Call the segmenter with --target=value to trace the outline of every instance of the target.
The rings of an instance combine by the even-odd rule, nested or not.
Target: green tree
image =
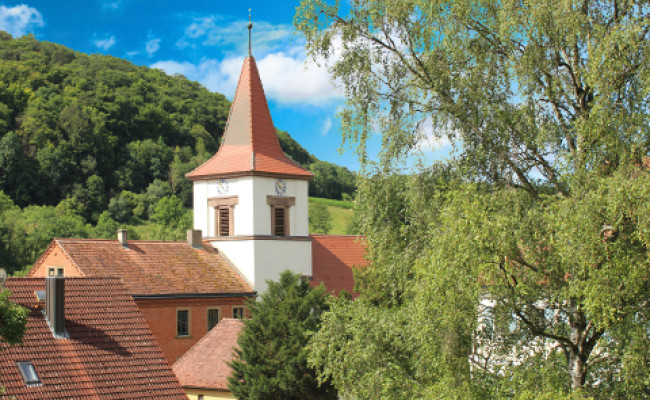
[[[244,321],[245,326],[238,340],[239,348],[235,352],[235,357],[230,365],[233,371],[228,380],[228,387],[238,399],[335,399],[337,394],[328,382],[319,383],[316,379],[316,371],[307,366],[307,352],[305,348],[309,333],[318,330],[322,313],[328,309],[326,289],[322,285],[312,289],[308,281],[286,270],[281,274],[278,282],[268,281],[268,288],[258,301],[249,302],[251,318]]]
[[[20,343],[24,334],[29,314],[29,310],[23,307],[17,305],[9,300],[10,292],[7,290],[0,290],[0,342],[12,344]]]
[[[420,328],[405,331],[410,340],[423,346],[411,354],[425,361],[414,370],[396,361],[393,365],[411,379],[419,397],[432,394],[432,387],[450,397],[482,396],[531,398],[535,395],[557,397],[587,393],[598,398],[648,397],[648,296],[650,292],[648,237],[648,169],[641,166],[650,153],[649,92],[650,8],[645,1],[448,1],[359,1],[344,9],[323,0],[302,0],[295,21],[312,56],[325,59],[347,94],[345,110],[341,114],[344,140],[357,147],[362,162],[367,162],[366,142],[372,132],[381,131],[383,145],[378,167],[361,189],[362,231],[367,235],[372,266],[359,276],[360,297],[374,306],[411,313]],[[458,152],[448,165],[453,185],[415,187],[412,183],[427,177],[427,169],[397,186],[393,177],[406,157],[421,153],[426,141],[442,137],[457,144]],[[312,357],[340,390],[359,394],[365,381],[354,382],[351,352],[361,353],[377,343],[360,334],[327,344],[335,358]],[[378,397],[393,384],[394,375],[378,373]],[[465,385],[440,372],[446,368],[468,378]],[[327,343],[328,326],[316,336],[316,343]],[[344,339],[349,352],[335,353]],[[536,393],[532,383],[539,383],[547,393]],[[508,364],[507,355],[514,356],[518,362]],[[391,333],[388,323],[376,326]]]
[[[311,233],[317,233],[326,234],[330,231],[332,227],[331,216],[325,204],[317,202],[312,202],[309,206],[309,224]]]
[[[191,227],[192,219],[192,215],[190,210],[185,209],[180,199],[174,195],[161,198],[155,206],[150,219],[155,222],[157,226],[155,235],[158,240],[183,240],[186,230]]]

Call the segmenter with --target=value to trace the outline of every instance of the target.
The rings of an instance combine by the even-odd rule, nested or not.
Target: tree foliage
[[[320,202],[311,202],[309,209],[309,227],[310,233],[316,233],[327,234],[331,230],[332,226],[331,216],[325,204]]]
[[[0,31],[0,189],[18,207],[0,217],[0,254],[2,264],[11,272],[33,262],[54,236],[92,236],[113,237],[110,231],[116,223],[124,225],[149,220],[160,199],[174,195],[188,208],[192,203],[192,183],[184,176],[209,158],[218,149],[230,105],[225,97],[179,75],[169,76],[162,71],[132,64],[110,56],[82,54],[56,44],[38,41],[31,35],[16,39]],[[307,168],[318,161],[286,133],[279,131],[280,144],[289,157]],[[329,188],[339,177],[330,174],[322,179],[318,170],[316,181]],[[158,237],[180,237],[181,233],[170,227],[157,231]],[[70,212],[55,217],[54,208],[63,202],[67,204]],[[351,195],[355,188],[344,188],[328,192],[333,196]],[[31,221],[31,228],[19,220],[24,216]],[[92,229],[87,224],[100,225]]]
[[[319,383],[316,379],[316,372],[307,365],[307,352],[305,348],[309,337],[309,333],[318,330],[322,313],[328,309],[326,290],[323,285],[311,289],[308,281],[286,270],[281,274],[278,282],[269,281],[267,290],[261,295],[260,299],[249,303],[251,318],[244,321],[244,328],[238,340],[239,349],[235,350],[235,357],[231,364],[233,372],[228,380],[228,387],[238,399],[336,399],[336,393],[328,382]]]
[[[21,342],[25,331],[29,313],[28,309],[17,305],[9,300],[10,292],[7,290],[0,290],[0,342],[12,344],[16,344]]]
[[[366,308],[379,307],[390,320],[376,326],[393,339],[382,345],[389,355],[403,350],[392,324],[399,323],[404,312],[412,316],[401,333],[415,344],[405,362],[389,358],[392,366],[411,379],[413,396],[551,398],[587,394],[597,398],[639,398],[648,396],[650,262],[648,208],[650,138],[650,23],[650,8],[645,1],[396,1],[360,0],[345,8],[323,0],[303,0],[294,21],[306,38],[310,54],[327,63],[345,91],[347,107],[342,113],[344,140],[356,146],[362,161],[367,163],[366,144],[372,132],[381,132],[383,145],[377,170],[366,168],[367,178],[360,185],[361,229],[367,236],[372,267],[357,276],[361,300],[332,310],[339,315],[326,315],[324,321],[348,321],[351,334],[337,336],[328,322],[314,338],[328,350],[314,348],[311,359],[342,392],[363,398],[387,398],[397,374],[377,366],[373,383],[354,369],[355,355],[382,343],[359,330]],[[457,146],[456,156],[443,166],[425,167],[412,177],[395,175],[405,158],[416,153],[433,137],[450,139]],[[372,384],[376,390],[363,395],[363,384]],[[345,356],[336,349],[345,345]]]

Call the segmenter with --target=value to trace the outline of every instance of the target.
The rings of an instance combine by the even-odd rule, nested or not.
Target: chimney
[[[187,230],[187,240],[190,245],[195,249],[202,248],[202,231],[200,230],[195,230],[189,229],[191,230]]]
[[[127,236],[128,231],[125,229],[118,229],[117,232],[117,239],[120,244],[125,248],[128,248],[127,238],[128,234]]]
[[[45,315],[50,327],[56,338],[68,338],[65,328],[65,311],[64,292],[65,280],[63,276],[46,277],[46,286]]]

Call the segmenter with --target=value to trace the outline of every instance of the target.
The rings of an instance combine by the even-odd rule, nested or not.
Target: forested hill
[[[39,42],[32,35],[16,39],[0,31],[0,189],[21,207],[34,204],[55,206],[66,198],[73,199],[81,214],[90,222],[96,222],[101,212],[124,193],[141,194],[152,185],[166,186],[188,206],[191,201],[191,185],[183,176],[217,151],[230,105],[225,97],[181,76],[169,76],[159,70],[134,65],[127,61],[109,56],[83,54],[53,43]],[[281,144],[289,156],[317,174],[309,191],[322,197],[339,198],[354,191],[354,177],[348,170],[316,159],[284,132],[280,132]]]

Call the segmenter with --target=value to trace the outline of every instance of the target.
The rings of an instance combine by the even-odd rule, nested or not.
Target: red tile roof
[[[353,294],[354,284],[353,269],[357,267],[362,267],[367,265],[367,261],[365,257],[366,249],[365,238],[360,236],[318,235],[312,235],[312,283],[314,286],[323,282],[328,291],[338,295],[341,290],[345,290],[349,293]]]
[[[283,176],[306,179],[310,179],[313,175],[285,155],[280,146],[270,113],[254,57],[250,56],[245,59],[223,137],[223,141],[219,150],[213,157],[186,175],[191,180],[202,180],[235,175],[260,175]]]
[[[55,339],[41,310],[34,308],[36,303],[35,290],[45,290],[45,280],[40,278],[10,278],[5,286],[12,292],[11,300],[31,310],[23,345],[11,346],[0,344],[0,385],[5,387],[8,398],[33,399],[187,399],[137,306],[122,283],[117,278],[67,278],[65,282],[65,324],[70,339]],[[40,386],[26,386],[17,365],[17,361],[31,361],[42,383]]]
[[[175,363],[172,368],[183,387],[202,388],[223,391],[227,391],[227,378],[231,373],[231,369],[227,364],[232,360],[238,337],[244,325],[240,319],[223,319],[218,324]]]
[[[219,294],[251,294],[255,293],[244,280],[222,256],[210,244],[204,244],[202,248],[196,249],[186,242],[140,241],[128,241],[128,248],[123,247],[117,240],[85,239],[59,239],[53,240],[49,248],[34,265],[32,271],[36,270],[53,246],[59,246],[84,276],[110,276],[121,277],[132,296]]]

